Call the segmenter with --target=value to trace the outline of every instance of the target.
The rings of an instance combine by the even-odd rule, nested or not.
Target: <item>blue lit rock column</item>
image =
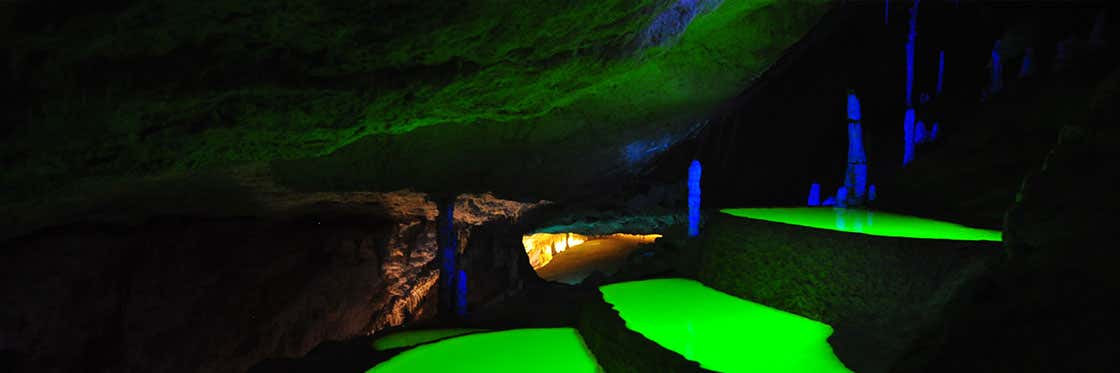
[[[847,112],[849,143],[844,185],[843,189],[847,192],[837,196],[838,203],[846,207],[861,206],[865,204],[867,188],[867,174],[868,168],[866,155],[862,138],[861,113],[860,104],[854,92],[849,90],[847,101]]]
[[[688,172],[688,222],[689,220],[688,233],[688,237],[696,237],[699,233],[700,211],[700,200],[701,192],[700,187],[701,171],[701,165],[699,161],[693,160],[690,165]]]

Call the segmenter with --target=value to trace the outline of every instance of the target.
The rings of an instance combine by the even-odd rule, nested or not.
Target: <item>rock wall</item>
[[[0,335],[17,371],[90,371],[239,372],[266,357],[302,355],[324,340],[347,338],[432,315],[429,292],[439,273],[432,264],[435,255],[434,224],[425,221],[389,222],[355,217],[277,221],[258,219],[195,220],[165,219],[129,227],[83,225],[67,226],[5,243],[0,250],[3,281],[0,285]]]
[[[847,367],[860,372],[886,371],[908,341],[914,338],[912,330],[935,316],[959,285],[1002,254],[996,243],[896,238],[844,233],[734,217],[719,213],[710,220],[703,237],[699,280],[714,288],[742,298],[830,324],[836,330],[830,340],[837,354]]]
[[[1120,205],[1116,191],[1120,186],[1120,172],[1114,162],[1120,158],[1120,134],[1115,123],[1117,103],[1120,99],[1120,69],[1114,69],[1100,82],[1090,103],[1089,114],[1068,119],[1045,161],[1025,179],[1013,205],[1007,213],[1004,234],[1008,261],[963,287],[947,306],[938,327],[926,329],[895,368],[896,372],[986,371],[995,372],[1110,371],[1120,364],[1120,360],[1114,352],[1115,338],[1120,329],[1115,324],[1115,309],[1107,306],[1120,290],[1120,276],[1114,267],[1120,255],[1115,249],[1118,238],[1115,214]]]
[[[241,372],[265,358],[300,357],[323,342],[373,334],[379,330],[437,316],[440,269],[437,260],[436,207],[426,194],[403,191],[388,193],[294,193],[250,177],[241,181],[258,208],[221,207],[202,199],[193,203],[212,207],[203,215],[168,209],[160,203],[126,214],[128,219],[105,219],[96,214],[71,216],[71,224],[48,226],[0,242],[0,344],[0,367],[0,371]],[[528,229],[516,225],[522,214],[542,204],[509,201],[484,194],[458,196],[455,217],[464,271],[469,275],[470,305],[475,308],[522,286],[525,281],[536,279],[520,245],[520,235]],[[189,202],[199,195],[178,195]]]

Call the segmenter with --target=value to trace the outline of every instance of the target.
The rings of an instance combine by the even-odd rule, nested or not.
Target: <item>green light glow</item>
[[[876,236],[975,241],[1001,241],[1001,231],[973,228],[947,222],[883,212],[855,209],[798,207],[796,208],[747,208],[725,209],[720,211],[733,216],[816,228],[866,234]]]
[[[560,373],[575,372],[596,372],[601,370],[577,331],[571,328],[554,328],[550,329],[523,329],[471,334],[417,347],[402,353],[368,370],[367,372],[554,372]]]
[[[453,329],[437,329],[425,330],[405,331],[391,334],[378,339],[372,344],[375,349],[380,351],[403,347],[409,347],[450,337],[488,330],[484,329],[472,329],[457,328]]]
[[[605,300],[617,309],[628,327],[666,348],[681,354],[687,359],[699,362],[703,368],[723,372],[845,372],[849,371],[836,357],[826,339],[833,331],[828,325],[789,313],[750,302],[709,288],[696,281],[684,279],[658,279],[607,285],[600,288]]]

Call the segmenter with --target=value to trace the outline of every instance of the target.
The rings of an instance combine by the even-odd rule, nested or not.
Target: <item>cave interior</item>
[[[582,0],[546,1],[464,0],[107,0],[73,4],[50,0],[0,1],[0,85],[7,93],[0,111],[0,371],[7,372],[936,372],[1100,372],[1120,370],[1112,301],[1120,291],[1117,226],[1120,195],[1120,5],[1110,0]]]

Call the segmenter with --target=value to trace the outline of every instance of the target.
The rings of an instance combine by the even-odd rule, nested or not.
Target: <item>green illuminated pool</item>
[[[376,340],[373,344],[374,349],[382,351],[402,347],[408,347],[450,337],[482,331],[487,331],[484,329],[438,329],[405,331],[391,334]]]
[[[571,372],[599,372],[599,366],[576,330],[571,328],[553,328],[549,329],[520,329],[470,334],[420,346],[404,352],[368,370],[367,372]]]
[[[1001,232],[993,230],[973,228],[947,222],[882,212],[856,209],[805,207],[793,208],[744,208],[724,209],[720,212],[734,216],[816,228],[866,234],[877,236],[974,241],[1001,241]]]
[[[658,279],[607,285],[600,288],[606,302],[612,304],[626,322],[627,327],[668,349],[679,353],[689,360],[699,362],[703,368],[724,372],[850,372],[834,354],[826,339],[833,332],[830,326],[813,320],[737,298],[707,287],[696,281],[683,279]]]

